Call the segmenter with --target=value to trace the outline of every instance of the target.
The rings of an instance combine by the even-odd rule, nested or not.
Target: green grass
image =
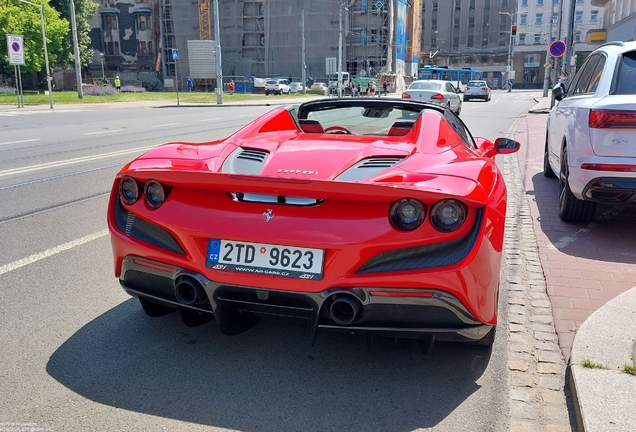
[[[627,365],[627,364],[623,366],[623,372],[626,373],[633,375],[636,375],[636,366],[632,365]]]
[[[87,104],[104,103],[127,102],[150,101],[162,101],[171,102],[176,104],[176,92],[157,92],[119,93],[112,96],[94,96],[84,95],[83,99],[79,101],[77,92],[65,91],[53,92],[53,104]],[[282,98],[297,97],[303,97],[302,93],[293,94],[280,96],[248,93],[244,94],[236,93],[232,95],[228,93],[224,93],[223,98],[223,102],[236,102],[252,100],[268,100],[275,101]],[[205,103],[216,104],[217,98],[215,92],[179,92],[179,99],[180,103]],[[42,94],[24,94],[24,105],[44,105],[49,104],[49,96]],[[0,105],[17,105],[17,96],[13,94],[0,94]],[[306,96],[316,96],[308,92]]]
[[[608,369],[608,367],[602,364],[592,362],[592,361],[588,359],[581,361],[581,365],[586,368],[603,369]]]

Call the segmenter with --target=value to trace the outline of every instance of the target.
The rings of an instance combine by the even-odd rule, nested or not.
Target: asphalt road
[[[8,422],[59,431],[89,430],[394,431],[425,429],[444,431],[508,431],[507,328],[501,325],[492,351],[472,346],[438,343],[430,356],[424,356],[414,341],[375,338],[367,350],[366,340],[358,336],[322,333],[314,347],[309,346],[309,329],[299,325],[263,322],[240,336],[223,337],[213,324],[187,329],[176,315],[155,319],[147,318],[136,301],[125,294],[114,277],[109,238],[106,229],[106,205],[113,177],[120,167],[145,150],[166,141],[208,141],[225,137],[271,107],[110,108],[88,106],[84,110],[22,111],[16,115],[0,112],[0,347],[0,431]],[[491,102],[465,102],[461,115],[475,136],[504,137],[515,120],[532,105],[532,92],[507,93],[496,92]],[[506,323],[506,298],[500,300],[500,323]]]

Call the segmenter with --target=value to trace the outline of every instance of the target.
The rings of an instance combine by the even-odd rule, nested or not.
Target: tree
[[[25,58],[25,65],[20,67],[23,73],[36,72],[45,72],[45,63],[41,22],[39,8],[13,0],[0,1],[0,70],[8,74],[13,74],[14,68],[9,63],[6,41],[6,34],[23,35],[23,46]],[[49,64],[51,68],[58,63],[64,52],[63,42],[70,30],[69,24],[67,20],[60,18],[59,13],[49,5],[47,0],[29,0],[30,2],[42,5],[46,33]]]
[[[78,42],[80,57],[80,65],[85,66],[91,62],[93,55],[93,51],[90,47],[91,41],[89,34],[91,29],[88,21],[93,17],[99,6],[91,0],[74,0]],[[73,64],[74,60],[74,53],[72,33],[70,30],[64,41],[64,54],[57,65],[67,67]],[[60,13],[61,17],[71,23],[70,4],[70,0],[50,0],[50,5]]]

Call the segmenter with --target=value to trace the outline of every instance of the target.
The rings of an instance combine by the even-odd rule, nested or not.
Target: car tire
[[[269,94],[268,90],[267,92],[266,90],[265,95],[268,96]]]
[[[588,222],[593,219],[596,208],[596,202],[580,200],[574,196],[570,189],[568,180],[569,176],[569,168],[567,158],[567,151],[565,145],[561,154],[559,178],[558,214],[561,220],[568,222]]]
[[[177,309],[155,303],[150,301],[143,298],[139,298],[139,301],[145,313],[150,317],[154,318],[163,316],[177,311]]]
[[[464,103],[465,102],[469,101],[469,98],[465,96],[463,98]]]
[[[546,133],[546,139],[544,151],[543,166],[543,175],[547,178],[556,178],[556,175],[551,167],[549,163],[549,158],[548,137]]]
[[[458,115],[459,116],[461,112],[462,107],[461,103],[460,103],[456,112],[455,111],[456,115]]]
[[[491,95],[488,96],[486,101],[488,102],[491,101]]]

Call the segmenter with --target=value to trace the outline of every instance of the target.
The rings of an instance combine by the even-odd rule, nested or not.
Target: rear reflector
[[[430,99],[437,100],[444,100],[444,96],[443,95],[438,93],[439,94],[436,94],[430,97]]]
[[[627,172],[636,172],[636,165],[614,164],[582,164],[580,169],[599,171]]]
[[[589,119],[589,128],[636,128],[636,111],[601,110],[590,110]]]
[[[370,291],[371,296],[394,297],[419,297],[430,298],[434,296],[435,292],[411,292],[389,291]]]
[[[140,260],[134,259],[133,258],[133,262],[138,265],[144,266],[158,270],[171,273],[173,272],[173,268],[171,267],[164,266]]]
[[[412,97],[409,94],[405,93],[403,93],[401,97],[402,98],[406,99],[410,99]]]

